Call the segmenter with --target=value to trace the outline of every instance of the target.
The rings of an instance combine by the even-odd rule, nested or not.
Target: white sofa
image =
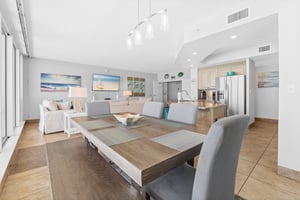
[[[70,110],[70,107],[68,102],[59,103],[55,103],[58,104],[57,108],[52,108],[47,105],[44,100],[42,104],[39,104],[40,113],[39,130],[44,134],[52,133],[56,132],[60,132],[64,130],[64,112]],[[60,105],[65,105],[63,106],[58,106]]]
[[[125,112],[138,113],[142,113],[145,102],[151,101],[151,98],[143,98],[141,99],[136,100],[122,101],[110,101],[110,109],[111,113],[121,113]]]

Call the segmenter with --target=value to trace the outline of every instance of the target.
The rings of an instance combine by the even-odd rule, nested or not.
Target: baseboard
[[[299,182],[300,182],[300,172],[292,169],[287,168],[280,166],[278,166],[277,171],[278,174],[285,177],[295,180]]]
[[[39,122],[39,119],[30,119],[26,120],[26,123],[34,123]]]
[[[255,118],[255,121],[262,121],[274,123],[278,123],[278,120],[277,119],[273,119],[261,118]]]

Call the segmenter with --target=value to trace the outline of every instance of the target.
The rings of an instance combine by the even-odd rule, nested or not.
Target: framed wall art
[[[269,72],[258,72],[257,75],[257,82],[258,88],[266,88],[275,87],[279,87],[279,72],[277,71],[273,71]]]
[[[81,76],[73,75],[54,74],[46,73],[41,73],[40,91],[43,92],[67,92],[69,89],[69,87],[81,87]]]
[[[93,74],[92,81],[92,90],[95,91],[119,91],[120,85],[120,76],[111,75],[101,74]]]
[[[145,96],[145,78],[131,77],[127,77],[128,90],[131,90],[133,95],[133,96],[137,96],[140,97]]]

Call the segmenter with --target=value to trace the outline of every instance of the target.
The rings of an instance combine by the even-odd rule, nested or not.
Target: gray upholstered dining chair
[[[172,103],[170,106],[168,116],[168,120],[180,122],[188,124],[196,124],[197,120],[198,107],[197,105],[189,104],[182,104]]]
[[[163,112],[164,104],[161,102],[145,102],[144,106],[143,107],[142,115],[148,116],[156,118],[162,118],[163,114]]]
[[[85,107],[85,111],[86,109],[87,116],[93,116],[102,115],[111,114],[110,110],[110,106],[109,102],[86,102]]]
[[[197,170],[186,164],[185,164],[175,169],[147,184],[143,189],[146,193],[146,198],[150,200],[150,196],[157,200],[234,200],[234,191],[236,172],[239,154],[242,140],[248,125],[249,117],[245,115],[235,115],[219,120],[212,125],[206,137],[199,157]]]

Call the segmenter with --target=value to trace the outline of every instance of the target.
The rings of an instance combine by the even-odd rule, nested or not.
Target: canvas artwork
[[[119,91],[120,83],[120,76],[109,75],[101,74],[93,74],[92,81],[92,87],[93,91]]]
[[[128,90],[131,90],[133,94],[133,96],[145,96],[145,78],[131,77],[129,77],[127,78]]]
[[[279,87],[279,72],[277,71],[273,71],[269,72],[258,72],[257,75],[257,80],[258,88],[266,88],[275,87]]]
[[[71,87],[81,87],[81,76],[71,75],[55,74],[45,73],[41,73],[40,91],[43,92],[67,92],[70,86]]]

